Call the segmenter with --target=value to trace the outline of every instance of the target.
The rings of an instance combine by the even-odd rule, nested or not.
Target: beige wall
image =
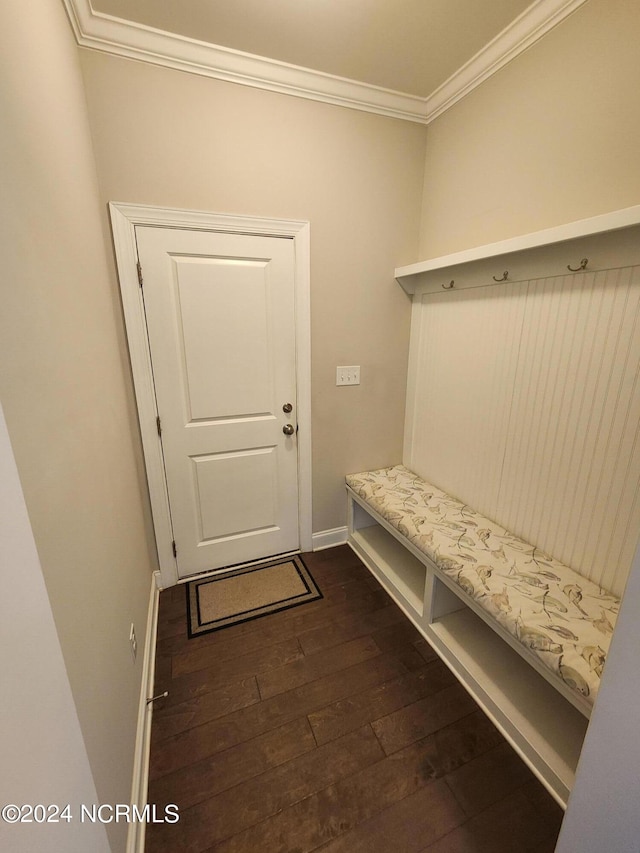
[[[589,0],[573,15],[429,126],[421,233],[420,260],[634,205],[640,203],[640,68],[638,39],[640,32],[640,4],[635,0]]]
[[[212,80],[83,50],[81,56],[103,201],[122,201],[220,212],[308,220],[311,224],[312,399],[314,532],[345,525],[344,472],[400,461],[401,453],[410,302],[393,279],[394,266],[416,259],[426,130],[414,124]],[[350,388],[335,387],[335,366],[342,364],[362,365],[362,385]]]
[[[101,803],[127,802],[130,796],[142,655],[134,666],[128,645],[129,623],[135,622],[141,649],[144,639],[152,569],[146,539],[127,389],[127,364],[118,339],[116,286],[108,265],[77,50],[62,4],[57,0],[36,0],[32,3],[3,3],[0,14],[4,46],[0,52],[0,150],[2,154],[3,186],[0,204],[0,241],[3,266],[0,324],[0,393],[55,622],[94,779]],[[114,849],[123,849],[126,824],[108,827]],[[22,615],[26,633],[31,616],[28,611]],[[0,654],[19,654],[21,650],[3,648]],[[23,677],[36,677],[27,665]],[[45,717],[42,726],[54,724]]]
[[[0,648],[3,698],[0,704],[0,751],[3,771],[0,775],[0,803],[69,804],[73,815],[80,813],[80,804],[97,803],[97,793],[77,715],[28,516],[2,409],[0,404],[0,540],[4,559],[0,611]],[[0,821],[0,849],[18,853],[88,853],[110,853],[105,825],[63,820],[54,826],[33,822],[10,825]]]

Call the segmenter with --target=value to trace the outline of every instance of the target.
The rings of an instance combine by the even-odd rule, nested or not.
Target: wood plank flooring
[[[160,594],[155,693],[169,690],[169,697],[155,703],[152,731],[149,796],[159,815],[167,802],[177,804],[181,818],[176,824],[150,823],[147,829],[146,853],[360,853],[419,853],[553,853],[562,817],[560,809],[348,547],[344,546],[303,556],[325,598],[192,640],[187,639],[185,589],[177,586]]]

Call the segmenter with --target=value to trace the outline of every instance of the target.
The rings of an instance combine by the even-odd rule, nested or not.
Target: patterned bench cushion
[[[352,490],[453,580],[500,624],[538,657],[540,661],[592,704],[597,694],[611,634],[615,624],[620,602],[618,598],[452,497],[432,486],[403,466],[346,476]]]

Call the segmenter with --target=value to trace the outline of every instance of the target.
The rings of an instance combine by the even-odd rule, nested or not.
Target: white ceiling
[[[506,27],[531,4],[531,0],[365,0],[93,0],[93,8],[97,11],[191,38],[424,98],[429,95]]]
[[[218,79],[422,123],[430,122],[567,17],[587,0],[360,0],[62,0],[80,46]]]

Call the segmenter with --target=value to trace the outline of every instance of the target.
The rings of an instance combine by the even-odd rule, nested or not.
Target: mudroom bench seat
[[[595,699],[620,603],[618,598],[400,465],[346,476],[349,505],[349,544],[448,665],[561,805],[566,806],[589,716]]]

